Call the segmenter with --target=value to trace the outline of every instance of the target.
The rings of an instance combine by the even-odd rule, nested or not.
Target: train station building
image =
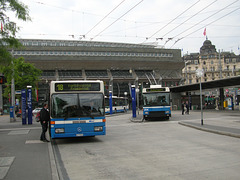
[[[21,39],[20,41],[23,45],[23,48],[14,50],[13,54],[15,58],[23,57],[26,62],[34,64],[36,68],[42,70],[42,74],[38,85],[39,105],[46,100],[49,92],[49,83],[53,80],[103,80],[105,85],[105,93],[107,96],[110,90],[112,90],[114,96],[124,97],[124,94],[130,97],[130,89],[131,85],[136,85],[136,87],[140,89],[147,87],[151,84],[160,84],[163,86],[178,86],[182,80],[182,69],[184,66],[184,62],[182,59],[180,49],[166,49],[153,45],[151,45],[104,42],[84,41],[56,40],[30,39]]]

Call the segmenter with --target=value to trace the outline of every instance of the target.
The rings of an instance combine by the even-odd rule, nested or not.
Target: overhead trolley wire
[[[127,14],[141,3],[145,0],[142,0],[139,2],[130,9],[128,11],[118,18],[108,26],[105,28],[100,32],[92,38],[89,40],[92,40],[97,37],[106,30],[119,20],[124,16]]]
[[[237,0],[235,1],[232,3],[231,3],[218,11],[209,16],[201,21],[195,24],[189,28],[183,31],[177,35],[172,38],[175,38],[180,35],[191,29],[196,26],[208,19],[212,17],[220,12],[224,10],[230,6],[240,0]],[[205,26],[207,26],[206,24]]]
[[[113,9],[105,16],[94,26],[84,35],[87,36],[87,34],[88,34],[95,28],[105,19],[115,10],[126,0],[121,1],[114,9]]]
[[[193,34],[198,31],[211,24],[223,18],[236,11],[240,9],[240,7],[238,8],[237,8],[232,11],[228,13],[213,21],[209,23],[205,26],[203,26],[194,31],[179,39],[175,41],[175,43],[169,48],[171,48],[179,41]]]
[[[177,19],[186,12],[193,7],[202,0],[199,0],[196,2],[188,8],[185,10],[180,14],[168,23],[164,26],[149,37],[147,37],[145,41],[143,43],[147,41],[147,40],[151,38],[159,32],[170,24]]]
[[[180,24],[171,30],[167,32],[167,33],[160,37],[163,38],[165,37],[163,36],[165,36],[179,27],[184,24],[191,19],[203,11],[207,9],[206,8],[210,7],[211,5],[218,1],[219,0],[216,0],[206,6],[196,13],[190,17]],[[165,45],[167,43],[166,41]]]

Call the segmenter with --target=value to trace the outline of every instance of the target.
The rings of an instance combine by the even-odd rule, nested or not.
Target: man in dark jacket
[[[47,108],[48,108],[48,104],[44,104],[44,105],[40,112],[40,122],[42,126],[42,133],[40,139],[40,140],[45,142],[49,142],[46,138],[45,133],[47,132],[48,126],[50,120],[50,116],[49,112]]]
[[[183,100],[181,107],[182,109],[182,115],[184,115],[184,110],[185,112],[184,107],[185,109],[185,104]]]

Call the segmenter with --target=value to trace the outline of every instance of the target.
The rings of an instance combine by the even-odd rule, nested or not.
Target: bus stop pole
[[[26,89],[22,89],[21,92],[21,96],[22,110],[22,125],[26,125]]]
[[[112,116],[113,111],[112,113],[112,91],[109,91],[109,103],[110,113]]]
[[[32,124],[32,86],[27,86],[27,97],[28,111],[28,124]]]

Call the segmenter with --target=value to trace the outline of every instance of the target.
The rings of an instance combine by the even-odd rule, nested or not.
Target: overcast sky
[[[205,27],[208,39],[215,45],[217,50],[232,51],[238,55],[240,51],[240,0],[137,0],[19,0],[28,6],[32,20],[31,22],[25,22],[17,21],[17,25],[21,27],[17,37],[27,39],[52,39],[75,40],[133,43],[155,43],[166,48],[182,49],[183,54],[199,52],[201,46],[206,38],[203,34]]]

